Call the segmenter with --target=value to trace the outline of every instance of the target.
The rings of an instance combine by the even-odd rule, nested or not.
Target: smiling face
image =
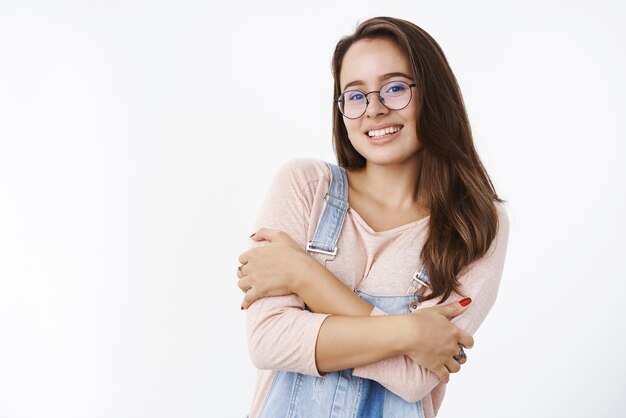
[[[411,90],[412,98],[408,105],[402,110],[391,110],[382,105],[377,93],[368,94],[369,104],[364,114],[356,119],[343,118],[351,145],[366,159],[368,164],[393,165],[413,163],[420,148],[416,130],[418,110],[417,92],[413,86]],[[414,82],[413,72],[406,57],[393,41],[385,38],[361,39],[350,47],[344,56],[339,77],[342,92],[349,90],[361,90],[365,92],[378,91],[384,84],[394,81],[403,81],[409,84]]]
[[[415,163],[420,146],[416,132],[416,124],[418,113],[418,102],[415,87],[411,87],[412,98],[407,106],[400,110],[390,110],[381,104],[378,93],[368,94],[369,104],[364,114],[356,119],[343,118],[350,142],[355,149],[367,160],[367,164],[388,165]],[[414,82],[413,71],[402,51],[391,40],[384,38],[359,40],[349,47],[343,59],[339,79],[342,92],[349,90],[360,90],[364,92],[378,91],[384,84],[394,81],[403,81],[409,84]]]

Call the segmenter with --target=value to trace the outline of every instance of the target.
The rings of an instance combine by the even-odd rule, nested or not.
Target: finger
[[[442,365],[432,371],[437,375],[441,382],[446,383],[448,383],[449,379],[449,372],[446,367]]]
[[[245,293],[246,293],[250,290],[252,286],[251,287],[250,279],[246,277],[244,277],[238,281],[238,287]]]
[[[471,298],[465,298],[460,301],[441,306],[437,306],[435,307],[437,310],[448,318],[451,319],[459,315],[465,311],[471,302]]]
[[[236,272],[238,279],[242,279],[243,277],[243,276],[242,272],[240,268],[237,269],[237,274]]]
[[[260,297],[257,293],[254,288],[250,288],[246,293],[244,297],[244,299],[241,305],[244,309],[248,309],[251,304],[260,298]]]
[[[278,230],[267,228],[260,228],[252,238],[255,241],[261,241],[266,240],[271,242],[276,240]]]
[[[460,364],[464,364],[465,363],[467,359],[467,355],[466,354],[463,346],[459,344],[458,347],[458,352],[454,354],[452,358],[457,362]]]
[[[474,341],[473,337],[469,334],[463,331],[461,331],[459,336],[458,343],[460,345],[464,347],[464,348],[471,349],[474,345]]]
[[[460,363],[454,359],[450,358],[446,361],[445,366],[450,373],[455,373],[459,371],[460,371],[461,367]]]
[[[253,248],[252,250],[250,250],[246,251],[239,256],[238,261],[240,264],[244,265],[248,263],[250,255],[250,252],[254,250]]]

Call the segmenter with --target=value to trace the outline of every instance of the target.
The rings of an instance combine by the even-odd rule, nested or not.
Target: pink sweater
[[[326,267],[347,286],[376,296],[392,296],[412,293],[411,276],[419,265],[419,255],[427,235],[429,217],[379,233],[373,231],[353,209],[349,208],[338,245],[338,253],[333,261],[327,262]],[[302,300],[296,295],[263,298],[252,304],[246,314],[248,346],[253,364],[259,369],[256,387],[250,411],[250,418],[257,417],[270,387],[276,370],[294,371],[320,377],[315,362],[316,339],[322,323],[328,315],[306,311]],[[303,249],[313,236],[329,184],[330,173],[324,161],[309,159],[298,159],[286,163],[276,175],[255,224],[256,228],[266,227],[286,231]],[[499,215],[499,228],[497,236],[487,254],[473,264],[459,279],[462,293],[472,298],[472,305],[452,322],[469,333],[474,334],[495,302],[505,259],[509,226],[506,210],[501,204],[496,204]],[[442,402],[446,385],[439,382],[437,376],[403,355],[353,369],[353,375],[374,380],[408,401],[422,400],[426,418],[435,416]],[[454,292],[446,303],[457,301],[462,297]],[[420,308],[436,305],[437,300],[421,303]],[[372,315],[385,314],[374,307]],[[250,246],[262,245],[254,242]]]

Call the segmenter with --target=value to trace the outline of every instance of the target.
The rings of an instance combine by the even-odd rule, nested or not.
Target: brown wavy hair
[[[441,48],[431,36],[415,24],[404,20],[388,17],[375,17],[367,20],[358,25],[354,33],[341,39],[336,46],[332,60],[332,70],[334,79],[333,142],[339,165],[345,168],[363,168],[366,163],[365,158],[356,151],[350,141],[340,112],[337,105],[337,99],[341,93],[339,76],[343,59],[350,46],[362,39],[384,38],[393,41],[409,60],[415,79],[419,112],[417,119],[417,135],[422,146],[418,153],[419,169],[417,184],[419,197],[430,208],[429,233],[419,258],[429,276],[431,288],[424,300],[441,297],[440,303],[445,301],[459,287],[458,276],[474,261],[482,257],[488,250],[497,233],[498,217],[495,202],[501,202],[474,146],[469,122],[458,83]]]

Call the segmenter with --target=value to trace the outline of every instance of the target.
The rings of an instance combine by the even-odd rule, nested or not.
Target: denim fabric
[[[320,218],[313,237],[306,249],[310,251],[321,250],[321,252],[332,252],[336,250],[338,241],[348,207],[348,188],[347,177],[344,169],[335,165],[327,163],[331,173],[331,180]]]
[[[259,418],[420,418],[424,417],[421,401],[413,403],[404,400],[375,381],[354,376],[351,369],[333,372],[318,377],[295,372],[277,371],[259,414]],[[328,164],[331,171],[331,183],[313,239],[309,244],[308,250],[331,252],[335,250],[348,206],[347,199],[347,178],[343,168]],[[373,296],[357,290],[355,292],[371,304],[390,314],[401,314],[409,312],[409,304],[416,299],[414,295],[392,296]]]
[[[375,381],[353,376],[351,369],[328,373],[321,377],[317,377],[294,372],[277,371],[259,416],[263,418],[366,418],[423,418],[424,414],[421,401],[413,403],[404,400]],[[414,300],[413,295],[376,297],[357,290],[356,293],[370,303],[391,314],[409,313],[409,302]]]
[[[317,377],[294,372],[277,371],[259,416],[263,418],[419,418],[424,417],[421,401],[413,403],[404,400],[375,381],[353,376],[351,369],[328,373],[321,377]],[[413,295],[376,297],[357,290],[356,293],[370,303],[391,314],[409,313],[409,302],[414,300]]]

